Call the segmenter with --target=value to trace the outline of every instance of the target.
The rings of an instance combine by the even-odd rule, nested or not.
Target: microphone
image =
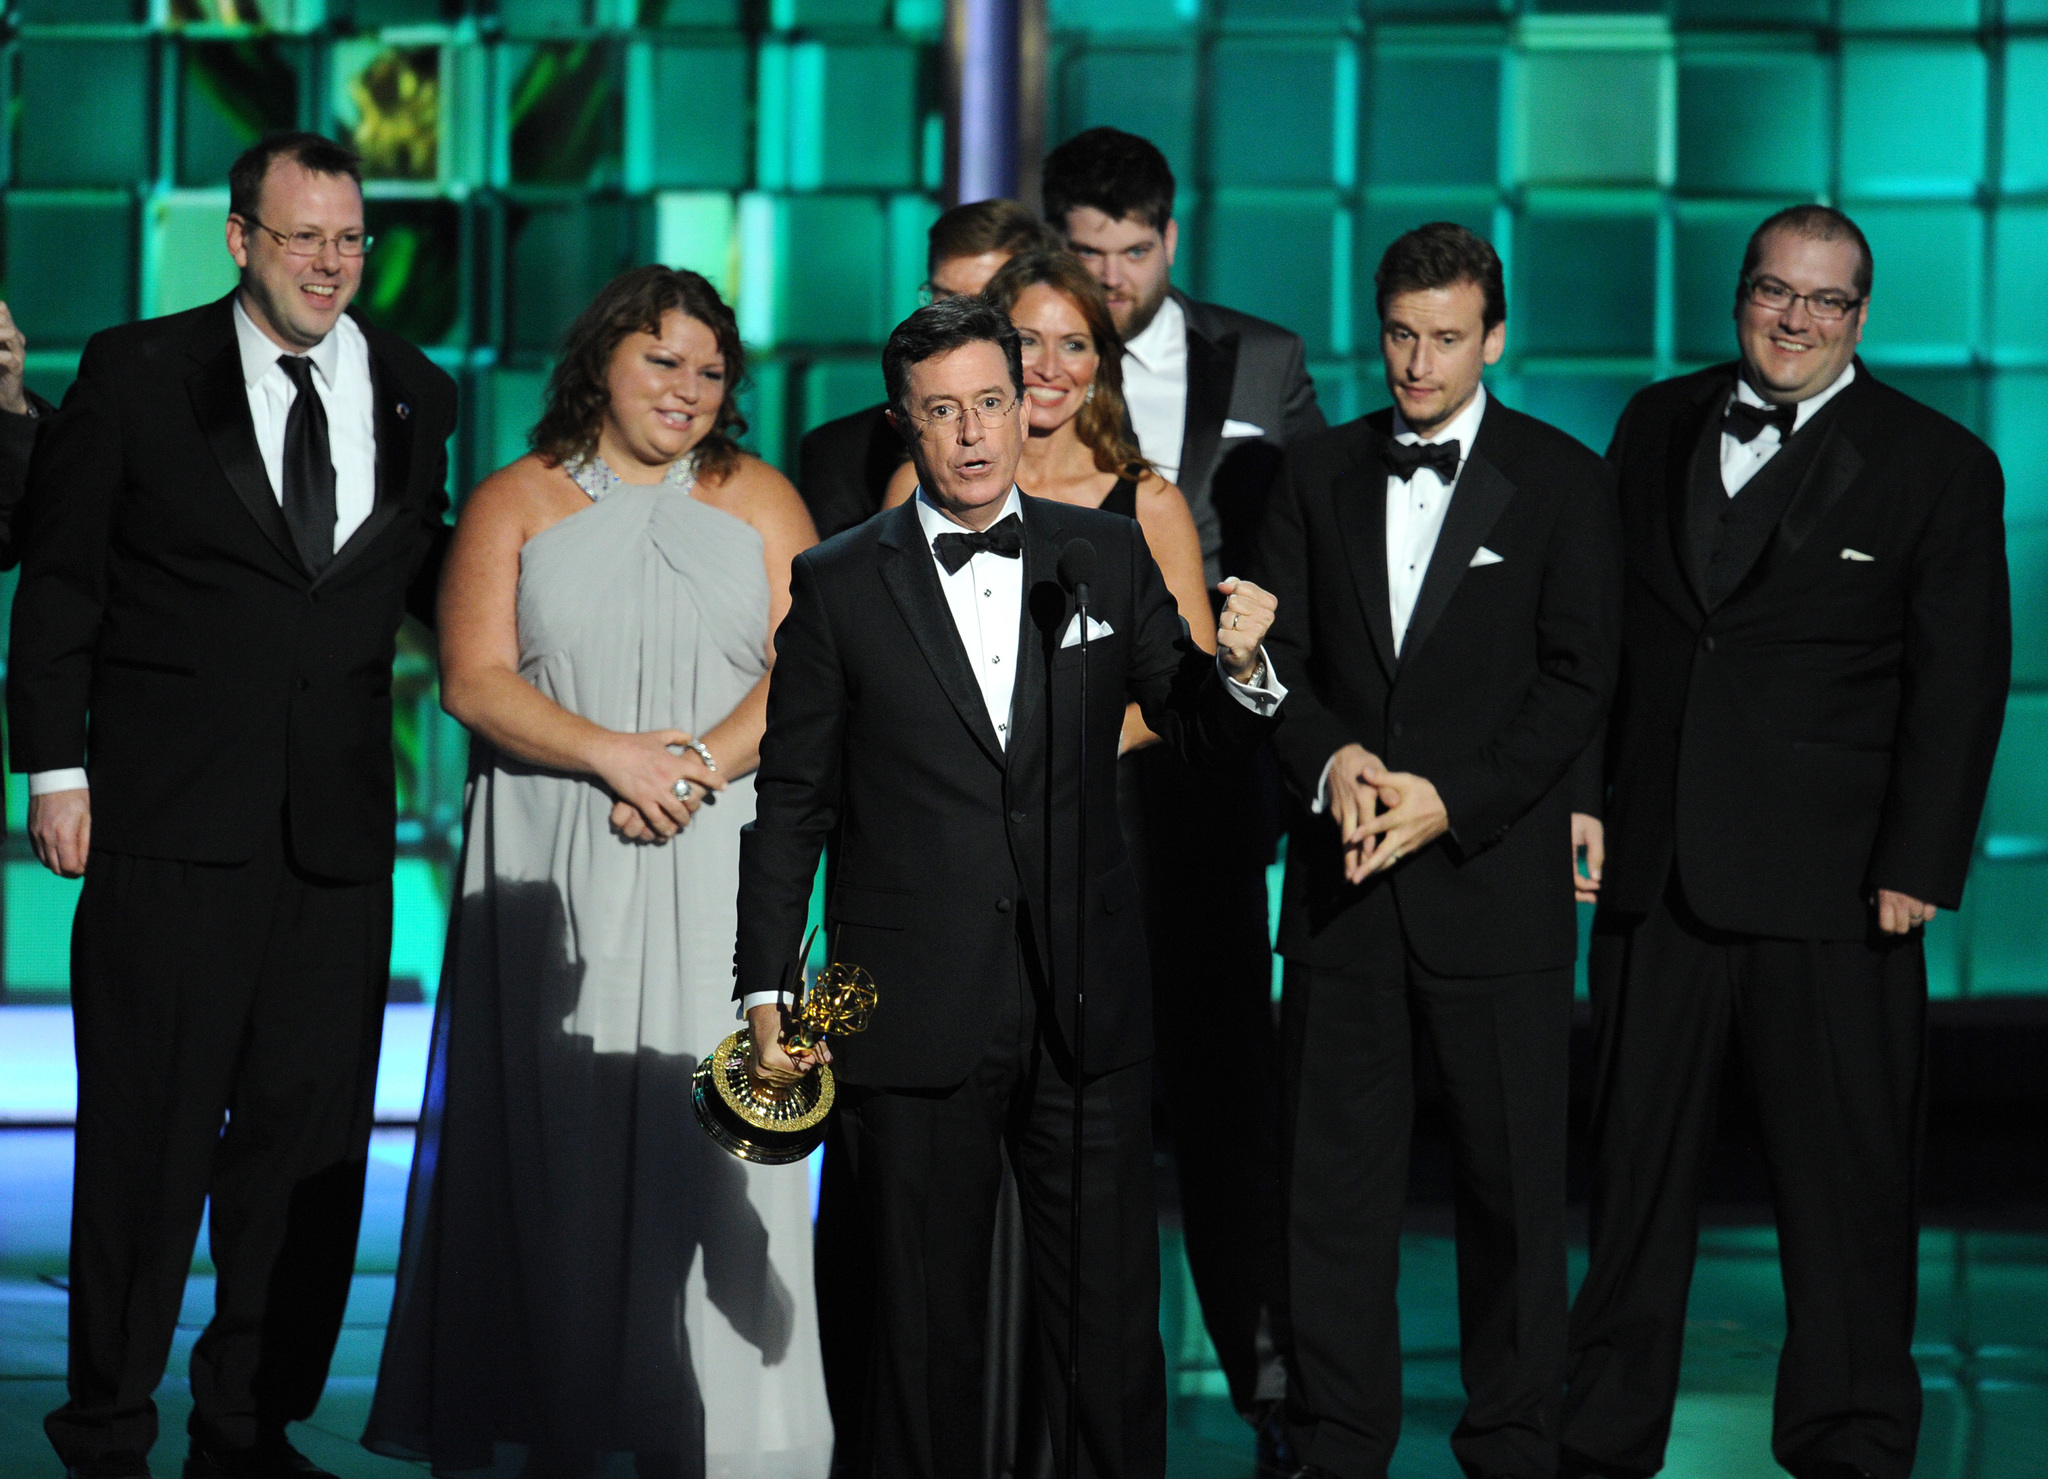
[[[1097,551],[1090,541],[1077,537],[1065,545],[1058,559],[1056,571],[1060,584],[1075,595],[1078,607],[1085,610],[1097,563]]]

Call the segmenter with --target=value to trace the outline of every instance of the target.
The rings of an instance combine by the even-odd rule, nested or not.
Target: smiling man
[[[791,979],[821,850],[832,852],[826,934],[838,959],[869,970],[881,997],[867,1031],[831,1044],[839,1101],[830,1129],[860,1230],[875,1317],[863,1391],[834,1403],[838,1474],[966,1479],[982,1474],[988,1273],[1006,1143],[1030,1249],[1040,1383],[1054,1436],[1065,1432],[1071,1114],[1076,1072],[1085,1086],[1080,1432],[1089,1475],[1146,1477],[1163,1474],[1165,1398],[1150,1130],[1150,990],[1132,870],[1116,820],[1114,766],[1127,701],[1170,745],[1229,774],[1268,731],[1283,690],[1260,649],[1275,603],[1250,583],[1230,581],[1217,658],[1195,646],[1134,520],[1022,495],[1013,482],[1024,438],[1019,338],[1008,317],[977,297],[935,302],[896,327],[883,354],[891,412],[920,475],[917,497],[797,557],[789,613],[779,630],[753,822],[742,838],[737,998],[768,994],[749,1009],[763,1071],[788,1075],[772,994]],[[1075,604],[1055,573],[1070,540],[1094,545],[1086,733],[1076,717],[1083,670]],[[1085,879],[1087,987],[1085,1062],[1072,1051],[1079,887]],[[837,1206],[820,1214],[820,1240],[845,1223]],[[1079,794],[1078,750],[1087,746],[1090,792]]]
[[[1466,1475],[1548,1479],[1555,1471],[1566,1332],[1565,1191],[1566,1095],[1577,918],[1564,864],[1570,845],[1571,769],[1602,721],[1618,662],[1621,564],[1610,473],[1597,456],[1563,433],[1494,401],[1480,377],[1502,355],[1507,328],[1500,259],[1489,244],[1461,226],[1437,222],[1390,245],[1375,276],[1390,408],[1293,447],[1264,528],[1255,574],[1280,600],[1269,648],[1294,685],[1272,745],[1306,814],[1290,835],[1278,947],[1286,962],[1282,1019],[1290,1373],[1285,1427],[1308,1476],[1385,1479],[1402,1422],[1401,1341],[1395,1302],[1418,1044],[1434,1057],[1454,1121],[1462,1368],[1469,1402],[1450,1442]]]
[[[1922,1400],[1911,1348],[1918,1250],[1915,1207],[1926,1001],[1922,927],[1960,901],[2001,726],[2012,648],[2000,468],[1990,449],[1964,428],[1879,382],[1855,354],[1872,305],[1873,258],[1861,231],[1838,210],[1811,204],[1772,215],[1752,235],[1735,290],[1737,361],[1644,389],[1627,407],[1608,455],[1619,474],[1628,576],[1622,675],[1605,754],[1606,863],[1589,967],[1597,1061],[1592,1264],[1573,1311],[1566,1473],[1645,1477],[1662,1467],[1676,1396],[1701,1185],[1726,1050],[1739,1039],[1754,1084],[1774,1199],[1790,1332],[1778,1369],[1772,1455],[1798,1479],[1904,1479],[1913,1467]]]
[[[348,1295],[364,1180],[389,953],[395,813],[389,679],[398,624],[408,607],[430,616],[456,399],[453,383],[413,347],[349,315],[369,247],[356,156],[315,134],[266,138],[233,164],[225,242],[241,284],[214,304],[101,332],[89,342],[61,409],[43,426],[30,469],[7,687],[13,768],[29,775],[29,833],[38,858],[60,876],[85,878],[74,925],[71,977],[79,1089],[71,1266],[69,1399],[45,1427],[71,1473],[105,1479],[143,1476],[158,1429],[152,1396],[165,1369],[203,1210],[218,1274],[213,1317],[192,1351],[189,1479],[317,1475],[285,1437],[317,1405]]]

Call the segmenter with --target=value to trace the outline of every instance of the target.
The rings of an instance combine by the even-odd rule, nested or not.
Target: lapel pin
[[[396,405],[396,414],[401,420],[410,418],[410,408],[408,404],[404,402],[398,402]]]

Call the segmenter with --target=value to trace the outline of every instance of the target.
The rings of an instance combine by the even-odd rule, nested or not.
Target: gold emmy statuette
[[[820,1142],[836,1095],[832,1071],[821,1064],[791,1086],[781,1088],[754,1077],[752,1029],[743,1027],[723,1040],[693,1074],[693,1106],[700,1124],[716,1143],[736,1157],[762,1164],[785,1164],[805,1159]],[[798,1025],[786,1045],[793,1050],[813,1047],[824,1037],[864,1031],[878,996],[875,984],[864,969],[835,961],[821,971],[806,992],[802,962],[809,957],[811,940],[807,939],[794,974],[792,991],[800,1000],[793,1013]]]

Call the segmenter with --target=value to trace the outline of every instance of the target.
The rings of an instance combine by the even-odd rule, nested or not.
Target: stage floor
[[[1919,1357],[1927,1391],[1927,1420],[1916,1475],[1929,1479],[2030,1479],[2043,1473],[2048,1446],[2048,1236],[1935,1228],[1923,1235]],[[1765,1479],[1780,1472],[1768,1458],[1769,1393],[1783,1325],[1773,1238],[1767,1227],[1710,1228],[1694,1288],[1684,1383],[1667,1474],[1674,1479]],[[62,1399],[65,1350],[63,1277],[69,1207],[70,1130],[0,1130],[0,1474],[9,1479],[55,1479],[63,1473],[41,1436],[40,1419]],[[424,1473],[424,1468],[371,1456],[356,1444],[369,1402],[392,1287],[412,1137],[410,1130],[382,1130],[375,1141],[365,1224],[347,1324],[322,1407],[293,1437],[307,1455],[349,1479]],[[1459,1479],[1445,1440],[1459,1408],[1453,1258],[1448,1238],[1418,1230],[1406,1240],[1402,1286],[1408,1424],[1392,1471],[1400,1479]],[[1177,1479],[1249,1479],[1251,1439],[1220,1396],[1196,1329],[1176,1233],[1165,1230],[1168,1353],[1174,1384],[1171,1472]],[[157,1396],[164,1435],[154,1459],[159,1479],[179,1473],[186,1413],[185,1358],[211,1308],[212,1280],[202,1241],[168,1378]]]

